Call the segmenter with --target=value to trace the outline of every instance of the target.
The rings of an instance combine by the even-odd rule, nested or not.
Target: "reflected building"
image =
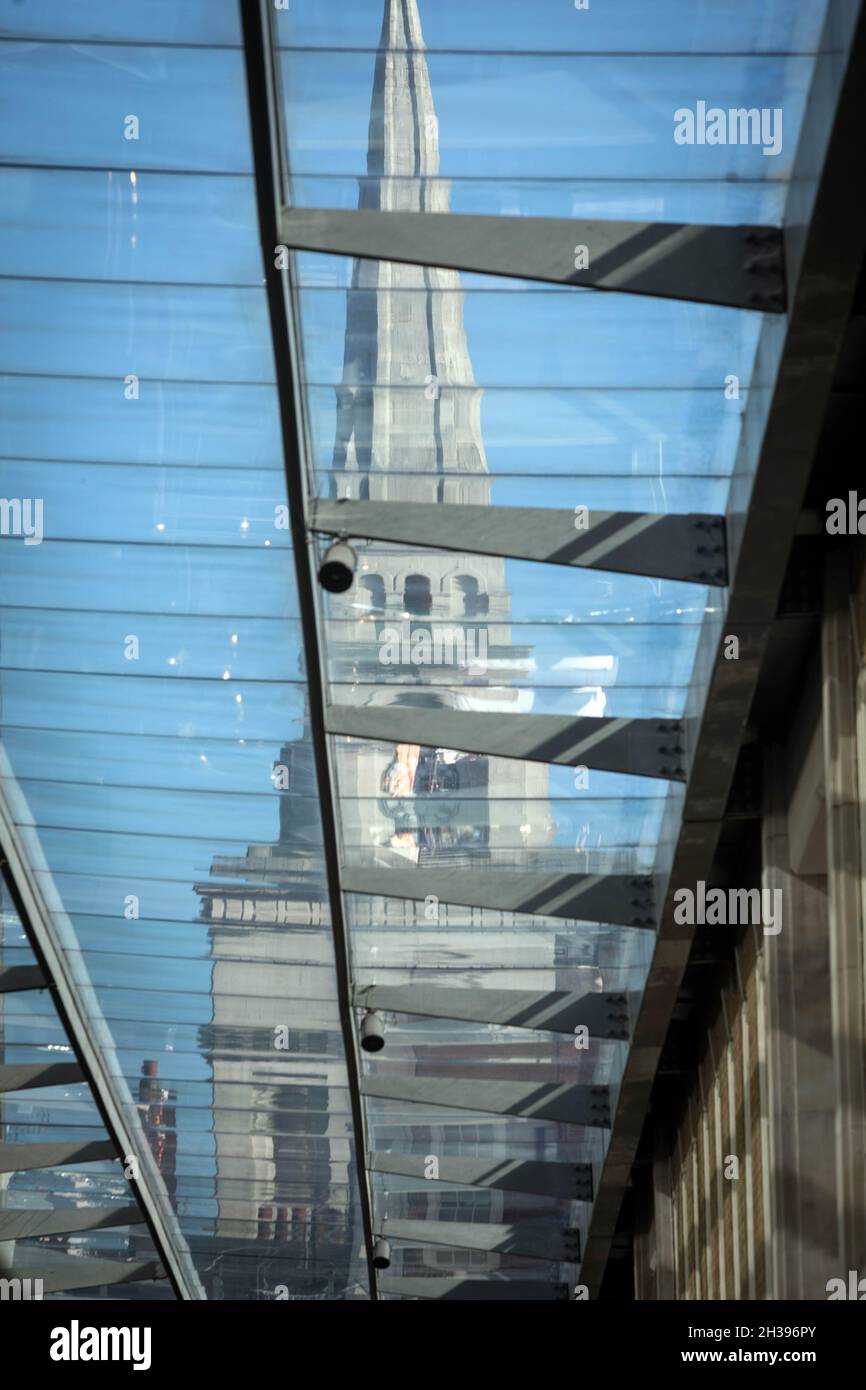
[[[214,1107],[238,1112],[238,1133],[216,1133],[217,1232],[237,1240],[280,1239],[292,1257],[316,1259],[317,1242],[329,1240],[328,1264],[339,1265],[339,1241],[344,1241],[345,1269],[363,1237],[339,1212],[321,1210],[335,1192],[351,1191],[353,1161],[339,1020],[322,1016],[314,979],[333,963],[311,743],[306,737],[283,748],[279,841],[214,863],[211,880],[196,886],[212,928],[214,1016],[201,1038],[214,1072]],[[454,271],[378,262],[355,262],[348,300],[342,381],[337,390],[334,451],[324,488],[335,498],[490,505],[491,487],[481,428],[481,399],[468,350],[460,276]],[[329,596],[324,633],[333,699],[344,703],[463,708],[497,713],[531,709],[532,692],[517,684],[531,669],[532,649],[514,642],[504,559],[372,544],[363,549],[356,582],[346,596]],[[533,851],[550,844],[547,766],[497,759],[493,786],[490,760],[448,750],[336,740],[343,852],[353,863],[532,866]],[[372,94],[367,175],[360,183],[360,207],[444,213],[449,207],[449,185],[439,178],[438,130],[416,0],[387,0]],[[404,934],[407,962],[445,927],[455,955],[475,956],[482,927],[497,959],[531,959],[502,913],[440,906],[433,924],[422,903],[363,897],[352,902],[356,946],[370,929]],[[424,1193],[405,1195],[406,1211],[507,1217],[508,1195],[493,1190],[443,1193],[427,1186]],[[409,1051],[417,1075],[435,1070],[447,1046],[448,1067],[483,1077],[490,1049],[469,1026],[465,1042],[443,1044],[434,1037]],[[503,971],[503,986],[556,988],[558,937],[539,933],[528,979],[519,969]],[[527,1063],[551,1060],[547,1043],[527,1037],[515,1055]],[[295,1022],[285,1054],[274,1053],[274,1032],[290,1013]],[[509,1122],[490,1116],[484,1142],[504,1141]],[[251,1133],[243,1121],[256,1102],[262,1130]],[[389,1142],[388,1127],[372,1123],[374,1142]],[[386,978],[400,983],[409,974],[394,968]],[[569,1075],[574,1076],[574,1053],[567,1041]],[[279,954],[282,965],[256,964]],[[415,1134],[428,1132],[424,1113]]]
[[[342,381],[337,390],[335,444],[328,488],[331,497],[398,502],[490,505],[491,487],[481,427],[481,399],[468,349],[460,275],[452,270],[375,261],[355,261],[349,291]],[[382,544],[363,548],[357,581],[346,595],[332,598],[328,610],[329,675],[336,701],[369,705],[395,703],[505,712],[529,708],[532,694],[513,683],[528,673],[531,651],[513,642],[505,560],[436,550],[435,533],[424,550]],[[496,798],[504,803],[493,822],[485,794],[488,760],[402,746],[393,751],[341,740],[339,751],[343,842],[353,857],[385,863],[396,853],[417,863],[432,857],[478,861],[501,850],[546,843],[548,826],[538,824],[548,769],[513,762],[497,766]],[[367,174],[360,187],[359,206],[388,211],[446,213],[451,199],[448,182],[440,177],[439,134],[417,4],[387,0],[377,56],[369,128]]]
[[[280,802],[280,838],[275,845],[251,846],[245,858],[220,857],[212,866],[212,880],[196,886],[209,927],[213,964],[213,1019],[200,1031],[200,1044],[213,1069],[213,1105],[219,1119],[215,1126],[215,1234],[225,1249],[277,1244],[286,1263],[285,1283],[295,1297],[343,1297],[351,1261],[362,1243],[356,1202],[352,1202],[354,1171],[345,1061],[336,1007],[327,998],[333,995],[334,956],[322,863],[322,846],[311,744],[299,741],[282,749],[281,758],[291,790]],[[280,1297],[272,1287],[256,1289],[259,1297]]]

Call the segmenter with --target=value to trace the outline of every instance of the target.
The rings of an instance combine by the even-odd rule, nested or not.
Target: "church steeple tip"
[[[428,71],[418,0],[385,0],[382,28],[376,62],[368,137],[367,178],[362,189],[361,207],[394,207],[391,187],[380,182],[391,178],[421,180],[437,176],[439,171],[439,131]],[[424,204],[425,185],[420,183],[411,191],[409,206],[420,209]],[[405,206],[406,189],[396,194],[401,208]]]

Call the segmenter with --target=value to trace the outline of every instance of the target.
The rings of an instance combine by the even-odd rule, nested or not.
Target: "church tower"
[[[355,261],[349,298],[342,384],[337,393],[337,424],[333,463],[335,496],[396,500],[489,503],[487,467],[480,425],[480,390],[475,386],[463,320],[463,299],[458,272],[386,262]],[[359,208],[448,213],[449,185],[439,178],[439,136],[416,0],[386,0],[380,47],[376,61],[369,127],[367,177],[360,180]],[[488,592],[499,592],[505,587],[502,561],[487,561]]]
[[[343,373],[337,392],[336,426],[330,492],[337,498],[485,505],[491,502],[491,487],[481,428],[481,389],[476,385],[467,340],[460,275],[457,271],[386,262],[355,261],[348,297]],[[531,652],[512,641],[505,560],[437,551],[434,531],[424,552],[394,545],[365,545],[356,583],[347,595],[329,601],[328,647],[335,700],[363,704],[402,703],[504,712],[530,708],[531,694],[510,684],[530,668]],[[359,208],[447,214],[450,186],[440,176],[439,125],[434,105],[417,0],[386,0],[372,91],[366,175],[359,182]],[[549,824],[534,801],[547,793],[547,769],[513,763],[497,767],[497,798],[511,802],[491,824],[487,802],[476,800],[476,826],[454,829],[449,841],[453,853],[465,842],[476,865],[483,846],[525,849],[548,842]],[[388,765],[378,750],[353,743],[339,747],[340,787],[347,801],[343,828],[352,836],[351,815],[358,807],[357,843],[368,861],[388,862],[370,847],[388,844],[418,860],[406,835],[386,825],[377,802]],[[462,766],[463,777],[486,777],[486,763]],[[394,778],[405,787],[413,773],[398,766]],[[491,665],[502,684],[490,687]]]

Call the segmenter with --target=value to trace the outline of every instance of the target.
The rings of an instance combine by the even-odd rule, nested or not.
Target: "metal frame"
[[[240,0],[257,203],[278,393],[290,522],[308,684],[310,723],[323,832],[325,869],[335,947],[336,980],[354,1132],[355,1165],[358,1179],[370,1297],[377,1300],[377,1276],[372,1260],[374,1238],[371,1195],[365,1157],[367,1148],[364,1109],[359,1089],[360,1063],[351,996],[350,952],[341,890],[336,802],[325,729],[325,692],[316,618],[317,607],[306,522],[306,490],[302,455],[303,415],[294,333],[295,316],[286,276],[275,268],[274,248],[280,243],[278,213],[282,200],[281,152],[282,144],[271,36],[273,6],[266,0]]]
[[[33,1064],[14,1064],[0,1065],[0,1093],[17,1091],[49,1086],[75,1084],[86,1080],[83,1070],[77,1063],[63,1063],[41,1062]]]
[[[380,1280],[382,1294],[426,1300],[461,1301],[567,1301],[570,1296],[569,1284],[534,1280],[479,1278],[419,1277],[386,1277]]]
[[[79,1289],[160,1279],[166,1277],[166,1270],[159,1261],[136,1261],[128,1262],[78,1259],[74,1256],[44,1264],[22,1267],[21,1274],[32,1281],[39,1281],[45,1293],[73,1291]]]
[[[81,1207],[48,1211],[23,1209],[19,1210],[12,1209],[0,1210],[0,1241],[25,1239],[51,1235],[97,1230],[121,1226],[144,1224],[144,1218],[137,1206],[119,1206],[109,1208]]]
[[[6,775],[0,783],[0,858],[4,880],[28,941],[38,961],[45,982],[50,982],[53,1002],[111,1140],[75,1148],[103,1149],[107,1146],[110,1152],[93,1152],[93,1158],[135,1156],[139,1161],[140,1177],[126,1179],[149,1229],[163,1269],[179,1299],[202,1299],[204,1294],[190,1257],[175,1245],[166,1215],[169,1208],[168,1196],[146,1138],[136,1144],[107,1066],[104,1051],[96,1042],[102,1021],[97,1009],[86,1009],[61,940],[62,914],[51,914],[34,867],[24,852],[17,827],[8,807],[3,786],[16,786],[4,752],[0,747],[0,763]],[[50,871],[43,865],[43,879],[50,884]],[[58,1145],[25,1146],[46,1151]],[[128,1108],[134,1113],[131,1095]],[[161,1190],[161,1202],[155,1194]]]
[[[588,992],[580,994],[563,991],[538,992],[481,988],[449,988],[436,985],[412,984],[404,986],[373,985],[355,986],[352,997],[358,1008],[437,1018],[495,1024],[499,1026],[571,1034],[579,1027],[587,1027],[590,1036],[607,1039],[629,1040],[631,1023],[641,996],[636,992]]]
[[[514,1254],[555,1263],[580,1263],[580,1233],[576,1227],[560,1232],[558,1241],[543,1228],[538,1233],[531,1223],[512,1224],[488,1222],[439,1221],[432,1219],[412,1219],[386,1218],[377,1224],[377,1233],[386,1239],[421,1245],[443,1245],[460,1249]]]
[[[493,910],[551,916],[572,921],[589,921],[632,928],[652,929],[656,928],[655,887],[652,876],[587,874],[541,874],[463,869],[447,876],[437,869],[406,868],[403,860],[391,867],[342,866],[343,891],[374,896],[421,900],[432,896],[442,903]]]
[[[630,775],[685,781],[685,729],[680,721],[643,718],[577,717],[506,712],[496,721],[487,713],[460,710],[412,708],[397,703],[384,706],[327,704],[325,714],[328,733],[384,742],[413,742],[429,748],[444,748],[498,757],[570,766]]]
[[[791,311],[783,340],[778,321],[765,321],[759,341],[756,380],[764,385],[753,395],[744,422],[727,519],[733,578],[725,624],[708,630],[696,664],[696,685],[707,694],[693,750],[691,775],[656,950],[623,1079],[609,1147],[593,1209],[580,1276],[592,1295],[598,1292],[643,1125],[659,1056],[690,949],[691,930],[673,923],[672,890],[706,877],[711,868],[728,794],[761,663],[771,629],[838,358],[866,250],[866,203],[850,197],[852,171],[861,157],[866,71],[866,14],[859,0],[831,0],[802,129],[785,217]],[[741,635],[741,662],[727,661],[722,651],[724,634]]]
[[[10,1173],[32,1171],[69,1164],[79,1164],[107,1160],[117,1160],[119,1155],[113,1139],[88,1141],[80,1140],[25,1144],[3,1144],[0,1148],[0,1173]]]
[[[46,989],[48,982],[40,966],[30,966],[12,966],[0,967],[0,994],[12,992],[20,992]]]
[[[368,1163],[370,1171],[404,1176],[468,1187],[482,1187],[562,1198],[569,1201],[592,1201],[593,1172],[591,1163],[573,1164],[551,1161],[498,1160],[440,1157],[435,1178],[428,1178],[428,1165],[426,1156],[395,1152],[381,1153],[377,1152],[369,1155]]]
[[[309,529],[319,533],[535,562],[596,569],[722,587],[728,583],[724,521],[721,517],[699,514],[657,514],[588,510],[585,514],[554,509],[453,504],[317,499],[311,500]]]
[[[716,226],[692,224],[479,215],[436,214],[402,211],[317,209],[282,207],[278,239],[285,247],[338,255],[454,269],[490,275],[780,313],[786,310],[783,241],[780,229],[768,226]],[[586,253],[587,268],[576,269],[581,251]]]
[[[611,1120],[611,1093],[608,1085],[566,1084],[547,1082],[520,1082],[437,1077],[388,1077],[376,1075],[364,1075],[361,1080],[361,1094],[382,1099],[496,1115],[539,1119],[594,1128],[609,1129]]]

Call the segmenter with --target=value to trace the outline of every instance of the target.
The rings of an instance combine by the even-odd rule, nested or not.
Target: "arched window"
[[[403,600],[405,612],[419,616],[429,616],[432,610],[432,598],[430,580],[425,576],[418,574],[411,574],[406,577],[404,587]]]
[[[477,580],[470,576],[459,576],[456,581],[457,590],[462,593],[463,605],[463,616],[470,618],[485,616],[489,609],[489,596],[485,593],[479,592],[479,585]]]

